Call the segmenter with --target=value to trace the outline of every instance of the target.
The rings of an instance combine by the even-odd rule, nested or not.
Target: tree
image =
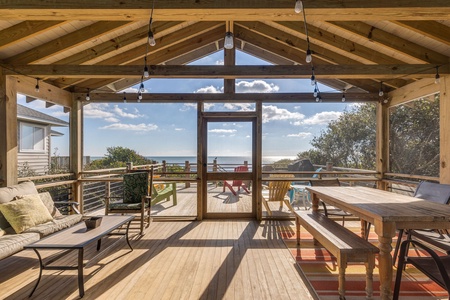
[[[86,168],[87,170],[102,169],[110,168],[125,167],[127,162],[131,162],[135,165],[141,165],[152,164],[154,161],[150,160],[139,154],[134,150],[125,147],[117,146],[115,147],[107,147],[107,153],[104,158],[95,160],[89,164]]]
[[[390,171],[395,173],[414,174],[433,176],[439,176],[439,95],[432,100],[422,99],[404,104],[390,109],[390,146]],[[375,104],[363,104],[343,113],[338,120],[331,122],[325,130],[321,132],[319,136],[313,138],[311,144],[314,148],[298,154],[298,157],[307,157],[315,164],[323,165],[331,161],[335,166],[365,169],[375,169],[376,125]]]

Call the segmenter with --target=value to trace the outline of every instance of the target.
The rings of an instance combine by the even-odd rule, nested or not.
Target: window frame
[[[36,124],[24,122],[20,122],[20,137],[19,141],[20,151],[22,153],[46,153],[46,146],[47,130],[47,126],[43,125]],[[36,149],[36,148],[31,149],[25,148],[24,141],[24,135],[23,131],[25,126],[34,128],[33,129],[33,143],[34,147],[35,147],[37,143],[35,141],[36,135],[35,128],[43,129],[42,144],[43,145],[42,149]]]

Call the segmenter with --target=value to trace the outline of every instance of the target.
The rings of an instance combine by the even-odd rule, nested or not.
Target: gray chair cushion
[[[31,243],[38,241],[40,237],[38,233],[23,233],[21,234],[10,234],[0,237],[0,260],[24,249],[23,247]]]

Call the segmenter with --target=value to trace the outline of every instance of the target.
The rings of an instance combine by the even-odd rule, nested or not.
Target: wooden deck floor
[[[232,221],[153,222],[144,237],[139,239],[135,236],[132,241],[134,251],[130,252],[124,240],[116,244],[109,253],[96,263],[86,268],[84,274],[86,294],[83,299],[311,299],[312,297],[298,267],[276,231],[276,221],[270,221],[259,223],[255,221],[236,220]],[[33,286],[38,275],[38,263],[35,253],[29,249],[0,261],[0,299],[26,299]],[[76,271],[62,271],[44,270],[40,285],[31,299],[79,299],[78,292]],[[63,260],[76,262],[75,256],[68,256]],[[92,247],[87,250],[87,255],[92,255],[96,250]],[[48,256],[55,252],[48,252],[43,255]],[[108,247],[108,241],[102,245]]]

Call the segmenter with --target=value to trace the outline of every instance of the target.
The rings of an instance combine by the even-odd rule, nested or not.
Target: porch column
[[[440,183],[446,184],[450,184],[450,121],[450,75],[441,76],[440,81],[440,145]]]
[[[376,112],[376,170],[379,174],[376,176],[380,179],[384,178],[384,174],[389,168],[389,153],[388,149],[389,145],[389,127],[388,108],[388,104],[383,104],[381,101],[377,103]],[[377,184],[377,188],[385,190],[386,188],[386,184],[379,181]]]
[[[77,181],[73,186],[73,201],[77,201],[80,205],[80,211],[83,212],[84,211],[84,207],[82,191],[82,183],[77,180],[81,179],[81,172],[83,168],[83,113],[82,109],[83,105],[82,101],[80,101],[73,99],[72,103],[72,107],[70,111],[70,151],[69,155],[70,159],[70,170],[75,174],[75,178]]]
[[[3,69],[0,67],[0,186],[9,186],[17,183],[18,169],[17,155],[18,149],[18,137],[17,114],[17,94],[15,81],[11,80],[3,73]]]

